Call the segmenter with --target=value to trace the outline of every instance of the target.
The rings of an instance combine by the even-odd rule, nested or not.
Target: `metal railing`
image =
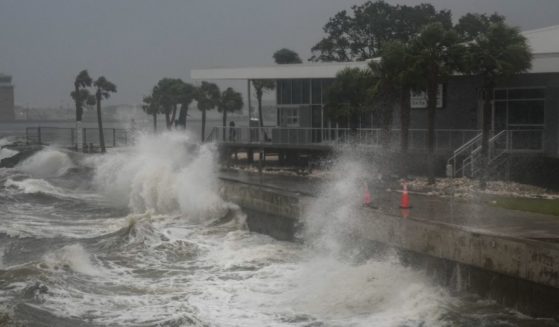
[[[77,146],[76,132],[74,128],[44,127],[28,127],[26,130],[26,144],[55,145],[67,148],[76,148]],[[124,146],[129,143],[127,131],[125,129],[103,128],[106,148]],[[81,144],[83,144],[85,148],[97,148],[100,146],[99,135],[99,130],[96,128],[82,128],[82,137]]]
[[[493,167],[502,164],[510,153],[525,154],[544,153],[544,133],[543,129],[532,129],[530,130],[503,130],[495,135],[491,136],[488,141],[488,166]],[[452,176],[465,176],[474,177],[478,176],[481,171],[482,160],[481,145],[481,133],[454,151],[452,157],[448,159],[447,163],[453,166]],[[461,166],[457,167],[457,164],[462,157]]]
[[[272,127],[214,127],[205,141],[223,143],[240,144],[287,145],[320,145],[353,144],[372,146],[381,146],[385,144],[391,148],[398,148],[400,144],[400,129],[393,129],[389,131],[381,129],[320,128],[294,128]],[[462,145],[480,132],[476,130],[464,130],[440,129],[435,131],[435,152],[448,152]],[[423,150],[427,150],[427,129],[409,129],[409,150]]]

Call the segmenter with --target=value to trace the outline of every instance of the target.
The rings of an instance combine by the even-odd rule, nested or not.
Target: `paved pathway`
[[[412,208],[408,213],[410,218],[443,222],[461,226],[474,231],[510,236],[559,242],[559,217],[500,208],[468,202],[460,199],[443,198],[412,193],[410,196]],[[220,173],[221,177],[253,184],[259,184],[278,189],[312,195],[316,195],[320,192],[321,180],[294,176],[259,175],[252,173],[225,170]],[[404,212],[399,209],[401,193],[388,191],[384,188],[371,189],[373,204],[380,210],[388,214],[401,217]]]

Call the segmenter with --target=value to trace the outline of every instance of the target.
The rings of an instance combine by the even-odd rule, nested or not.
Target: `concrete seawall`
[[[407,219],[390,215],[368,208],[360,208],[360,226],[356,226],[355,230],[359,238],[370,241],[371,247],[391,247],[397,249],[403,263],[426,270],[438,282],[454,290],[473,292],[535,317],[557,317],[559,313],[559,244],[529,240],[493,234],[444,223],[418,219]],[[293,240],[300,225],[306,206],[313,198],[308,194],[290,192],[277,188],[245,183],[230,179],[222,179],[222,193],[225,198],[240,205],[247,213],[249,228],[254,231],[268,234],[282,240]]]

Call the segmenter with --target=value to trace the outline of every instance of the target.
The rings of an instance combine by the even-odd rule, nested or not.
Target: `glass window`
[[[302,104],[309,104],[310,102],[310,80],[302,80],[302,93],[303,91],[302,98]]]
[[[281,83],[282,85],[281,90],[282,88],[281,99],[282,100],[281,103],[284,104],[291,104],[292,102],[291,94],[292,90],[291,84],[291,80],[282,80]]]
[[[543,89],[534,88],[530,89],[509,89],[508,92],[508,99],[544,99],[545,97],[545,90]]]
[[[523,125],[544,125],[544,108],[545,106],[544,101],[511,101],[508,103],[509,115],[509,124],[516,125],[514,124]]]
[[[302,80],[293,80],[292,83],[292,104],[301,104],[302,102],[303,94],[302,96],[303,90],[303,84]]]
[[[281,108],[282,123],[281,126],[286,127],[298,127],[299,125],[299,113],[298,108]]]
[[[277,104],[282,104],[282,89],[283,81],[279,80],[277,81],[276,82],[276,100]]]
[[[497,89],[499,90],[495,90],[494,94],[494,98],[497,100],[503,100],[507,98],[507,90],[505,89]]]
[[[321,92],[321,80],[315,79],[313,79],[312,82],[312,104],[321,104],[322,95]]]
[[[325,103],[327,100],[327,96],[328,88],[333,84],[334,80],[332,79],[326,79],[322,81],[322,103]]]

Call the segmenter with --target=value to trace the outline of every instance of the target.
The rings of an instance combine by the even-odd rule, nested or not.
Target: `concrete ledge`
[[[360,225],[354,228],[357,237],[369,241],[372,246],[388,246],[398,249],[403,263],[426,269],[440,283],[453,289],[474,292],[535,317],[556,317],[559,313],[559,244],[503,236],[444,223],[418,219],[406,219],[385,214],[380,211],[367,208],[360,208]],[[310,196],[231,180],[222,180],[222,190],[225,198],[240,205],[249,215],[249,226],[252,230],[269,234],[283,240],[292,240],[300,218],[306,206],[314,199]]]

